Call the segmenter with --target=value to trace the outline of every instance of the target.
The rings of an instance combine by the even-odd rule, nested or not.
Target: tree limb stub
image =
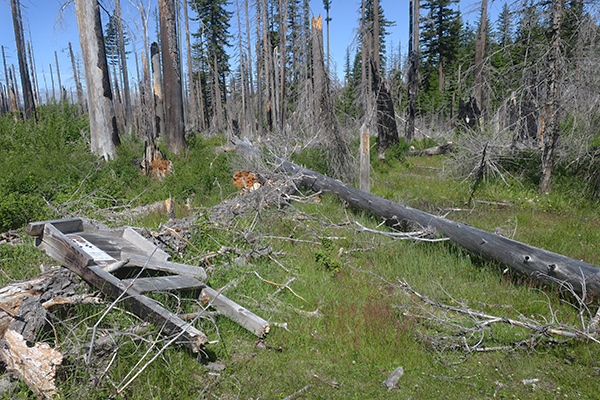
[[[562,255],[532,246],[492,233],[408,207],[362,191],[316,172],[279,158],[274,157],[279,169],[292,176],[297,186],[319,191],[333,193],[353,207],[369,211],[384,219],[401,223],[415,223],[426,228],[432,228],[442,235],[471,252],[486,259],[496,260],[516,271],[539,280],[547,284],[564,282],[571,286],[576,293],[584,295],[600,296],[600,267]],[[248,141],[236,140],[236,148],[241,152],[257,155],[259,151]]]

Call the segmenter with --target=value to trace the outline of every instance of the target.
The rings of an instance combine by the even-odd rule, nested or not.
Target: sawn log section
[[[367,210],[387,220],[401,222],[411,222],[422,226],[436,229],[438,233],[449,238],[453,242],[482,257],[499,261],[514,270],[547,283],[559,281],[570,284],[579,295],[585,290],[587,295],[600,296],[600,267],[532,246],[460,223],[426,213],[359,190],[334,179],[284,160],[277,158],[280,169],[291,175],[298,187],[305,187],[318,191],[334,193],[353,207]],[[259,151],[252,147],[248,141],[237,141],[236,146],[255,154]]]

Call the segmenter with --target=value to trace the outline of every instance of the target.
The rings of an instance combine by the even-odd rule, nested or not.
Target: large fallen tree
[[[333,193],[353,207],[369,211],[390,222],[399,225],[414,224],[435,229],[438,233],[447,237],[453,242],[484,258],[499,261],[513,270],[549,284],[567,285],[567,289],[583,296],[600,296],[600,267],[559,254],[535,247],[492,233],[408,207],[360,190],[336,180],[288,161],[275,157],[278,169],[292,176],[296,186],[308,188],[317,191]],[[237,151],[256,156],[261,152],[253,147],[249,141],[236,140]]]

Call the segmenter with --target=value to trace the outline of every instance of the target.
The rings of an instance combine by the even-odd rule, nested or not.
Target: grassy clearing
[[[299,202],[283,210],[266,210],[237,219],[232,226],[218,226],[200,218],[191,241],[198,250],[188,246],[184,261],[226,246],[247,250],[272,246],[272,256],[232,267],[233,254],[212,258],[208,284],[215,288],[226,287],[224,294],[269,321],[287,324],[288,330],[274,326],[265,341],[260,341],[236,324],[221,316],[195,322],[216,343],[207,347],[206,357],[225,366],[225,370],[213,373],[183,347],[170,346],[121,393],[128,399],[259,399],[281,399],[310,384],[311,388],[297,398],[373,399],[378,398],[596,398],[600,389],[598,344],[589,341],[539,337],[536,346],[508,350],[472,353],[445,345],[435,346],[437,337],[455,335],[454,326],[416,316],[447,317],[457,324],[469,325],[469,319],[420,306],[419,302],[399,288],[404,281],[421,294],[450,305],[465,305],[494,315],[542,323],[556,321],[568,326],[581,327],[581,315],[557,290],[540,286],[522,277],[504,273],[501,265],[473,258],[452,244],[400,241],[349,229],[349,220],[376,229],[380,221],[370,215],[345,208],[334,196],[324,195],[317,201]],[[570,192],[568,183],[559,182],[553,195],[537,195],[534,184],[517,176],[507,182],[489,180],[480,185],[473,204],[468,205],[469,183],[445,178],[449,160],[442,157],[409,158],[395,157],[373,162],[373,193],[390,199],[487,230],[501,229],[518,240],[600,265],[597,203]],[[22,193],[34,195],[44,187],[55,205],[68,198],[82,199],[83,211],[91,213],[116,202],[121,205],[136,197],[135,205],[164,199],[170,192],[180,204],[190,196],[198,207],[217,203],[232,192],[227,157],[213,155],[210,147],[221,143],[216,139],[193,139],[189,155],[174,160],[176,174],[163,182],[151,181],[129,167],[131,157],[140,155],[140,143],[132,138],[126,140],[119,160],[103,165],[85,155],[84,146],[75,138],[73,154],[54,173],[26,164],[33,187]],[[165,344],[152,326],[138,337],[120,339],[118,345],[94,354],[91,365],[85,363],[92,325],[124,331],[141,322],[118,307],[98,322],[106,305],[60,309],[40,339],[59,346],[68,355],[58,377],[64,398],[104,399],[114,394]],[[22,246],[0,246],[1,284],[37,274],[39,264],[52,264],[27,238]],[[533,337],[529,331],[506,325],[495,325],[489,330],[463,335],[469,346],[482,339],[488,346],[507,346]],[[161,293],[154,298],[179,312],[195,312],[201,307],[194,293],[180,293],[176,296]],[[399,365],[405,369],[397,390],[389,392],[379,385]],[[135,223],[155,229],[165,219],[164,215],[152,214]],[[38,159],[51,166],[59,162],[41,150]],[[108,196],[94,196],[96,186],[103,187]],[[269,282],[284,284],[294,278],[287,291]],[[16,398],[32,397],[23,386]],[[259,240],[244,240],[250,230]],[[38,217],[56,216],[46,209]],[[25,163],[31,156],[11,160]],[[16,174],[0,182],[16,181]],[[0,185],[6,194],[11,188]]]

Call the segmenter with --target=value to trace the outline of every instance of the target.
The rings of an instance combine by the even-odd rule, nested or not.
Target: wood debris
[[[8,370],[14,371],[19,374],[30,388],[43,398],[51,398],[59,395],[54,381],[55,377],[56,367],[62,363],[63,355],[59,352],[53,349],[46,343],[36,343],[34,347],[29,347],[22,335],[8,328],[4,335],[3,341],[3,346],[0,346],[0,357],[7,366]]]

